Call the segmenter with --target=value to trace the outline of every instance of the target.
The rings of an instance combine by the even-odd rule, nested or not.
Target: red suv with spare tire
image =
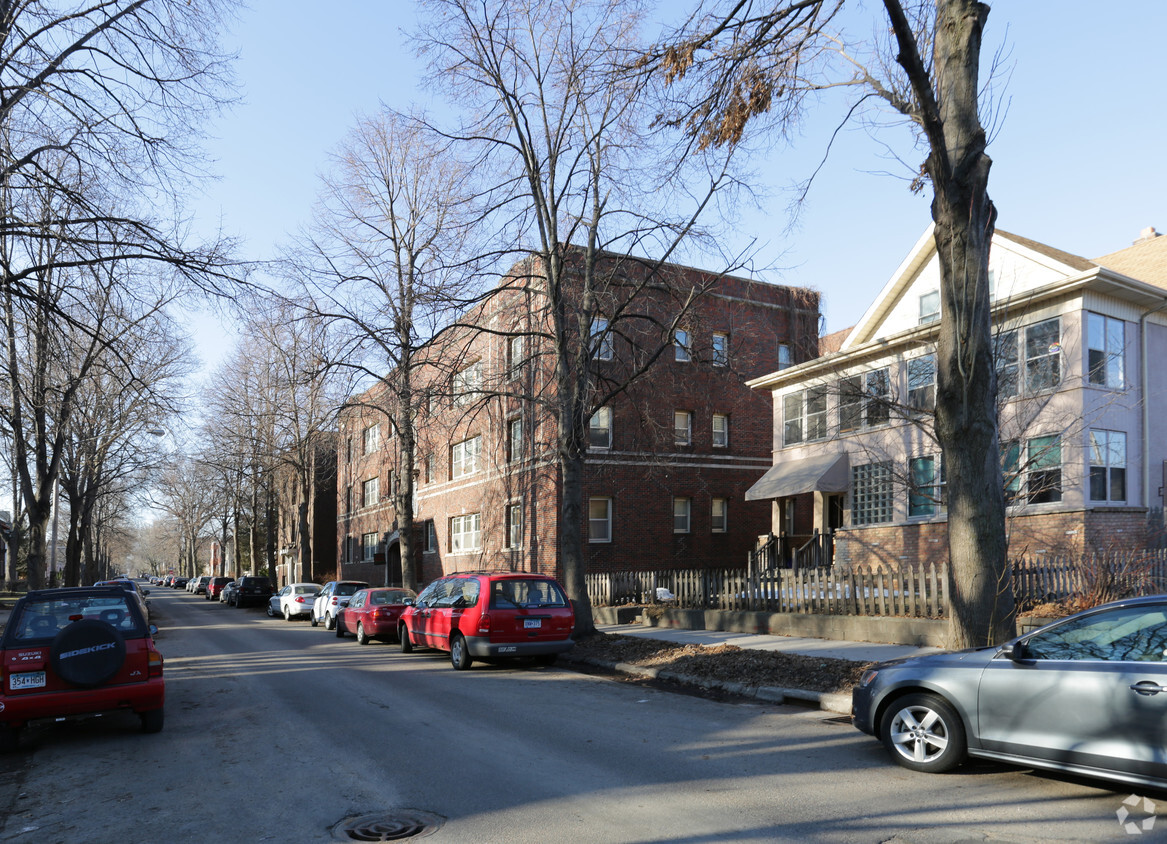
[[[408,654],[415,647],[430,647],[449,651],[454,669],[469,668],[474,659],[492,660],[497,658],[532,657],[542,664],[552,664],[559,654],[573,647],[574,612],[570,602],[560,585],[551,577],[535,573],[489,571],[453,573],[432,582],[402,614],[398,629],[401,651]]]
[[[70,720],[121,710],[138,714],[144,732],[153,733],[162,730],[164,696],[163,659],[151,638],[158,628],[148,624],[135,598],[119,587],[89,587],[31,591],[16,603],[0,637],[0,750],[16,749],[20,729],[32,722]]]

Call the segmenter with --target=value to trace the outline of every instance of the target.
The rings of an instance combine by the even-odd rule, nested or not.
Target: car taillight
[[[153,677],[162,676],[163,670],[163,658],[160,652],[151,649],[148,654],[148,676]]]
[[[303,596],[300,596],[295,598],[295,602],[302,604],[307,602]]]
[[[339,603],[339,599],[335,596],[331,598],[331,602],[334,606],[338,604]]]
[[[484,612],[480,615],[478,629],[479,634],[487,634],[490,632],[491,624],[489,613]]]

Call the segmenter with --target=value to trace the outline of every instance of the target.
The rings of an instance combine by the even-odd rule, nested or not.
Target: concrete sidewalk
[[[598,624],[595,628],[601,632],[640,638],[660,640],[683,645],[717,646],[727,644],[743,648],[840,659],[866,663],[922,654],[940,652],[938,648],[729,632],[723,631],[649,627],[639,624]],[[846,714],[850,713],[851,697],[849,693],[828,693],[799,689],[749,685],[680,674],[672,671],[624,663],[601,663],[588,659],[579,659],[585,663],[600,664],[604,667],[635,676],[676,681],[705,688],[715,689],[772,703],[794,701],[812,704],[823,710]],[[564,656],[569,662],[574,658],[569,650]]]

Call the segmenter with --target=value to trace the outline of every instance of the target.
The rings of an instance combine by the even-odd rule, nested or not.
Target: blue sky
[[[1148,225],[1167,231],[1167,172],[1162,145],[1167,133],[1163,40],[1167,27],[1167,4],[1159,0],[1131,0],[1107,5],[1085,0],[998,0],[993,5],[985,38],[987,54],[1004,42],[1009,53],[1008,108],[989,150],[994,162],[988,189],[999,210],[999,227],[1091,259],[1126,246]],[[243,102],[211,128],[211,151],[220,180],[209,186],[195,208],[204,225],[219,223],[243,239],[247,258],[270,258],[278,244],[307,220],[327,155],[361,113],[375,112],[382,102],[402,110],[425,99],[417,84],[421,68],[404,36],[416,14],[413,0],[333,0],[326,11],[303,0],[251,0],[227,39],[241,54],[237,69]],[[759,277],[775,283],[810,286],[822,292],[826,331],[853,325],[929,223],[930,192],[910,194],[899,164],[887,158],[884,144],[907,149],[907,127],[884,128],[875,139],[861,127],[843,132],[792,228],[787,225],[788,185],[805,178],[818,163],[842,110],[829,101],[811,116],[796,143],[757,160],[758,188],[770,196],[763,209],[743,214],[740,245],[757,243]],[[209,320],[197,327],[207,364],[220,359],[231,328]],[[862,10],[874,21],[882,4],[867,0]],[[688,3],[670,0],[669,7],[687,11]]]

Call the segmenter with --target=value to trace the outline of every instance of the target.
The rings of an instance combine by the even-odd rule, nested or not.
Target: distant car
[[[17,601],[0,637],[0,677],[0,750],[16,749],[21,729],[31,723],[76,719],[126,709],[139,715],[143,731],[151,733],[162,730],[164,701],[163,660],[152,639],[153,630],[130,593],[117,585],[31,591]]]
[[[225,603],[229,606],[233,603],[238,584],[237,580],[230,580],[223,588],[219,595],[218,599],[221,603]]]
[[[1167,756],[1164,752],[1163,731],[1167,710],[1167,594],[1112,602],[1075,614],[996,647],[927,655],[877,664],[867,669],[852,692],[852,721],[859,730],[880,738],[897,764],[920,772],[948,772],[970,756],[1159,788],[1167,787]]]
[[[149,593],[149,590],[140,589],[136,582],[126,579],[119,579],[105,581],[100,581],[94,584],[96,586],[116,586],[123,589],[132,594],[138,602],[141,610],[144,616],[149,620],[150,612],[149,607],[146,597]]]
[[[247,575],[238,579],[233,590],[230,603],[238,608],[242,608],[252,604],[266,604],[272,595],[272,586],[268,577]]]
[[[188,578],[182,577],[176,577],[171,584],[172,588],[181,588],[185,586],[188,582]]]
[[[553,664],[558,654],[573,648],[574,610],[561,586],[550,576],[532,573],[492,571],[449,574],[431,583],[401,615],[398,638],[402,652],[409,653],[415,647],[429,647],[449,651],[453,668],[460,670],[469,668],[474,658],[532,657],[544,664]]]
[[[205,595],[205,599],[210,600],[219,600],[223,589],[229,584],[233,583],[233,579],[228,577],[212,577],[207,587]]]
[[[361,589],[368,588],[370,584],[362,581],[331,581],[326,583],[321,591],[314,600],[313,609],[310,621],[313,627],[322,622],[328,630],[334,629],[337,616],[340,611],[354,594]]]
[[[289,621],[294,617],[304,615],[311,616],[313,603],[316,596],[321,590],[321,585],[313,583],[297,583],[287,585],[269,599],[268,604],[268,615],[273,617],[282,615],[285,621]]]
[[[193,583],[195,584],[191,590],[192,594],[206,594],[207,587],[211,579],[211,576],[201,576]]]
[[[400,615],[407,605],[418,597],[413,590],[397,587],[381,587],[361,590],[354,594],[348,603],[337,616],[336,633],[341,639],[348,633],[355,634],[358,644],[364,645],[374,638],[391,638],[396,640]]]

